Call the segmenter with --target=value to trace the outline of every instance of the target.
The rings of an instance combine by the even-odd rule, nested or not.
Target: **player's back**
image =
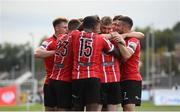
[[[95,78],[99,78],[101,73],[101,64],[102,60],[101,59],[101,55],[103,50],[107,51],[107,52],[113,49],[113,45],[107,40],[100,35],[95,33],[90,32],[90,33],[83,31],[76,31],[72,33],[73,47],[74,58],[73,73],[73,79],[81,79],[94,77]]]
[[[56,80],[71,81],[71,79],[73,60],[72,47],[71,38],[70,34],[67,34],[62,36],[57,39],[57,46],[55,55],[53,71],[50,78]]]
[[[120,81],[120,69],[119,60],[115,57],[112,55],[104,53],[102,53],[102,61],[101,68],[103,72],[103,76],[101,78],[101,82],[104,83],[116,82]]]

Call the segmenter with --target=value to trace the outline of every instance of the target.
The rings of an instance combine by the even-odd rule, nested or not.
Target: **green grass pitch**
[[[151,102],[142,102],[142,105],[140,107],[136,107],[136,110],[139,111],[180,111],[180,106],[156,106]],[[13,107],[0,106],[0,111],[29,111],[27,110],[32,111],[42,111],[44,110],[43,105],[39,104],[34,104],[36,105],[26,106],[27,105],[19,106],[11,106]],[[121,111],[122,109],[119,105],[119,110]]]

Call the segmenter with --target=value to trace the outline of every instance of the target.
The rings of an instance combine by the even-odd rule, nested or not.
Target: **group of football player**
[[[52,36],[44,40],[40,46],[36,49],[34,54],[36,58],[41,58],[44,60],[46,73],[45,82],[43,87],[44,95],[44,104],[46,112],[47,111],[117,111],[119,108],[120,103],[124,111],[134,111],[136,106],[140,106],[141,102],[141,94],[142,80],[141,76],[139,72],[140,50],[140,39],[144,38],[144,34],[140,32],[132,31],[133,21],[130,17],[126,16],[118,15],[113,17],[105,16],[100,19],[96,14],[91,16],[86,16],[85,18],[68,20],[67,18],[58,18],[53,21],[54,33]]]

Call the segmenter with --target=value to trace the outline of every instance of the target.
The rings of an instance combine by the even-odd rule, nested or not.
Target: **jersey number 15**
[[[93,48],[92,47],[92,39],[82,38],[80,40],[80,56],[84,56],[88,57],[91,56]]]

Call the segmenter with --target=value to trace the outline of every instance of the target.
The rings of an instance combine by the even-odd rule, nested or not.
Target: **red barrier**
[[[6,87],[0,87],[0,106],[15,106],[16,104],[16,86],[10,86]]]

